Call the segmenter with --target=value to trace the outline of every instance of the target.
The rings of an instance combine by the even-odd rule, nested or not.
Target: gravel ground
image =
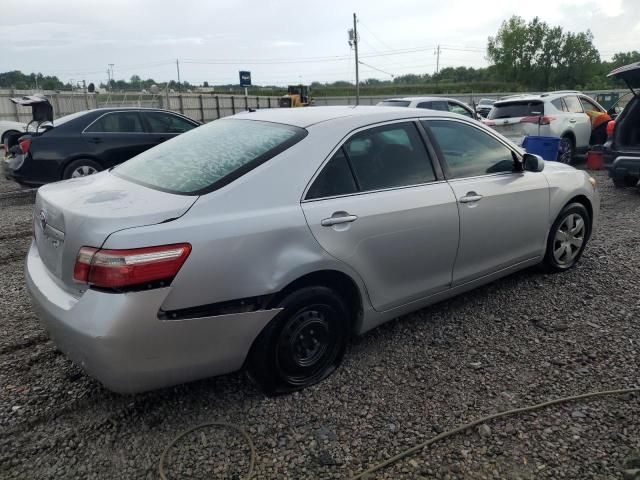
[[[577,269],[550,276],[531,269],[389,323],[354,341],[342,367],[322,384],[292,395],[266,399],[242,372],[136,396],[112,395],[56,351],[38,324],[27,302],[22,273],[31,213],[28,205],[3,206],[0,199],[0,256],[0,399],[0,478],[156,479],[159,455],[177,433],[205,421],[224,421],[242,425],[255,442],[257,477],[266,479],[347,478],[421,441],[489,413],[529,405],[562,396],[638,385],[640,294],[637,263],[640,258],[640,195],[635,190],[614,190],[603,173],[597,174],[603,198],[600,227]],[[625,471],[640,467],[640,395],[627,395],[569,404],[499,420],[448,439],[383,470],[372,479],[464,478],[551,479],[620,479]],[[248,467],[249,449],[235,431],[214,426],[185,437],[171,452],[166,461],[168,478],[242,478]]]

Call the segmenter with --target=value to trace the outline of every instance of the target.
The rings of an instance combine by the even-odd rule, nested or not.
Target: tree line
[[[371,78],[361,81],[361,93],[366,94],[396,94],[490,92],[535,91],[566,89],[590,90],[623,87],[605,76],[616,67],[640,61],[640,51],[617,52],[610,61],[603,61],[593,42],[593,35],[590,31],[576,32],[565,31],[561,26],[552,26],[536,17],[527,23],[522,17],[514,16],[503,22],[496,35],[488,37],[485,56],[490,64],[487,68],[457,67],[446,67],[433,74],[408,74],[396,76],[390,81]],[[72,88],[71,84],[63,82],[55,76],[46,76],[41,73],[24,74],[19,71],[0,73],[0,88],[60,90]],[[121,91],[130,90],[140,91],[149,89],[153,84],[175,91],[188,91],[196,87],[188,82],[157,82],[151,78],[144,80],[137,73],[128,80],[121,79],[99,84],[102,89]],[[311,86],[314,96],[331,95],[354,95],[354,84],[350,81],[343,80],[328,83],[312,82]],[[206,82],[199,86],[223,93],[243,93],[239,84],[213,85]],[[285,91],[281,86],[256,86],[250,89],[250,95],[268,94],[277,96]]]

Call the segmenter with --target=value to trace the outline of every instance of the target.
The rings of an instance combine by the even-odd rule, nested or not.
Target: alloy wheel
[[[558,161],[569,165],[573,157],[573,144],[570,138],[566,137],[563,137],[560,142]]]
[[[94,174],[98,172],[94,167],[86,165],[82,165],[84,166],[80,166],[73,170],[72,175],[71,173],[71,178],[75,178],[82,177]]]
[[[585,240],[586,226],[584,218],[579,214],[575,213],[571,213],[561,222],[555,234],[553,246],[553,256],[558,265],[563,266],[571,265],[577,257]]]

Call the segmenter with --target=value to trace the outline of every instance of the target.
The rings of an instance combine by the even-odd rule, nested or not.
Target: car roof
[[[230,117],[224,117],[230,119],[241,119],[266,121],[291,125],[305,128],[315,124],[340,119],[352,119],[354,125],[363,125],[390,120],[431,116],[438,116],[454,118],[460,117],[453,113],[401,107],[369,106],[312,106],[314,107],[282,108],[260,109],[259,110],[242,112]]]
[[[436,96],[424,96],[422,97],[412,97],[394,98],[388,99],[383,101],[435,101],[439,100],[444,101],[450,101],[448,100],[464,103],[459,100],[453,98]]]
[[[500,98],[496,103],[510,102],[515,101],[538,101],[553,100],[557,98],[572,94],[579,95],[584,95],[581,91],[567,90],[565,91],[555,91],[538,94],[532,94],[528,93],[511,95]]]

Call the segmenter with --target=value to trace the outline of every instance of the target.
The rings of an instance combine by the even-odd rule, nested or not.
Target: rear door
[[[330,159],[312,181],[302,203],[302,207],[311,231],[320,244],[329,254],[351,266],[364,279],[373,307],[379,311],[384,311],[446,289],[450,286],[452,270],[458,245],[458,210],[452,189],[442,178],[437,176],[417,125],[413,122],[399,122],[365,129],[355,134],[333,153]]]
[[[563,97],[569,112],[569,128],[574,134],[576,141],[576,148],[587,148],[589,145],[589,141],[591,134],[591,122],[588,115],[585,112],[580,101],[576,95],[570,95]]]
[[[145,131],[138,111],[132,110],[126,111],[108,112],[97,119],[83,130],[82,136],[88,148],[101,162],[106,169],[110,167],[123,162],[154,146],[151,136]]]
[[[425,120],[424,125],[429,129],[437,145],[449,183],[453,189],[458,205],[460,220],[460,243],[453,273],[453,286],[469,282],[516,264],[539,257],[544,253],[547,230],[549,226],[549,187],[545,176],[538,172],[513,172],[513,151],[493,135],[467,122],[450,119]]]
[[[158,111],[141,111],[140,113],[146,129],[154,145],[161,143],[198,126],[195,122],[191,122],[180,116],[171,113]]]

